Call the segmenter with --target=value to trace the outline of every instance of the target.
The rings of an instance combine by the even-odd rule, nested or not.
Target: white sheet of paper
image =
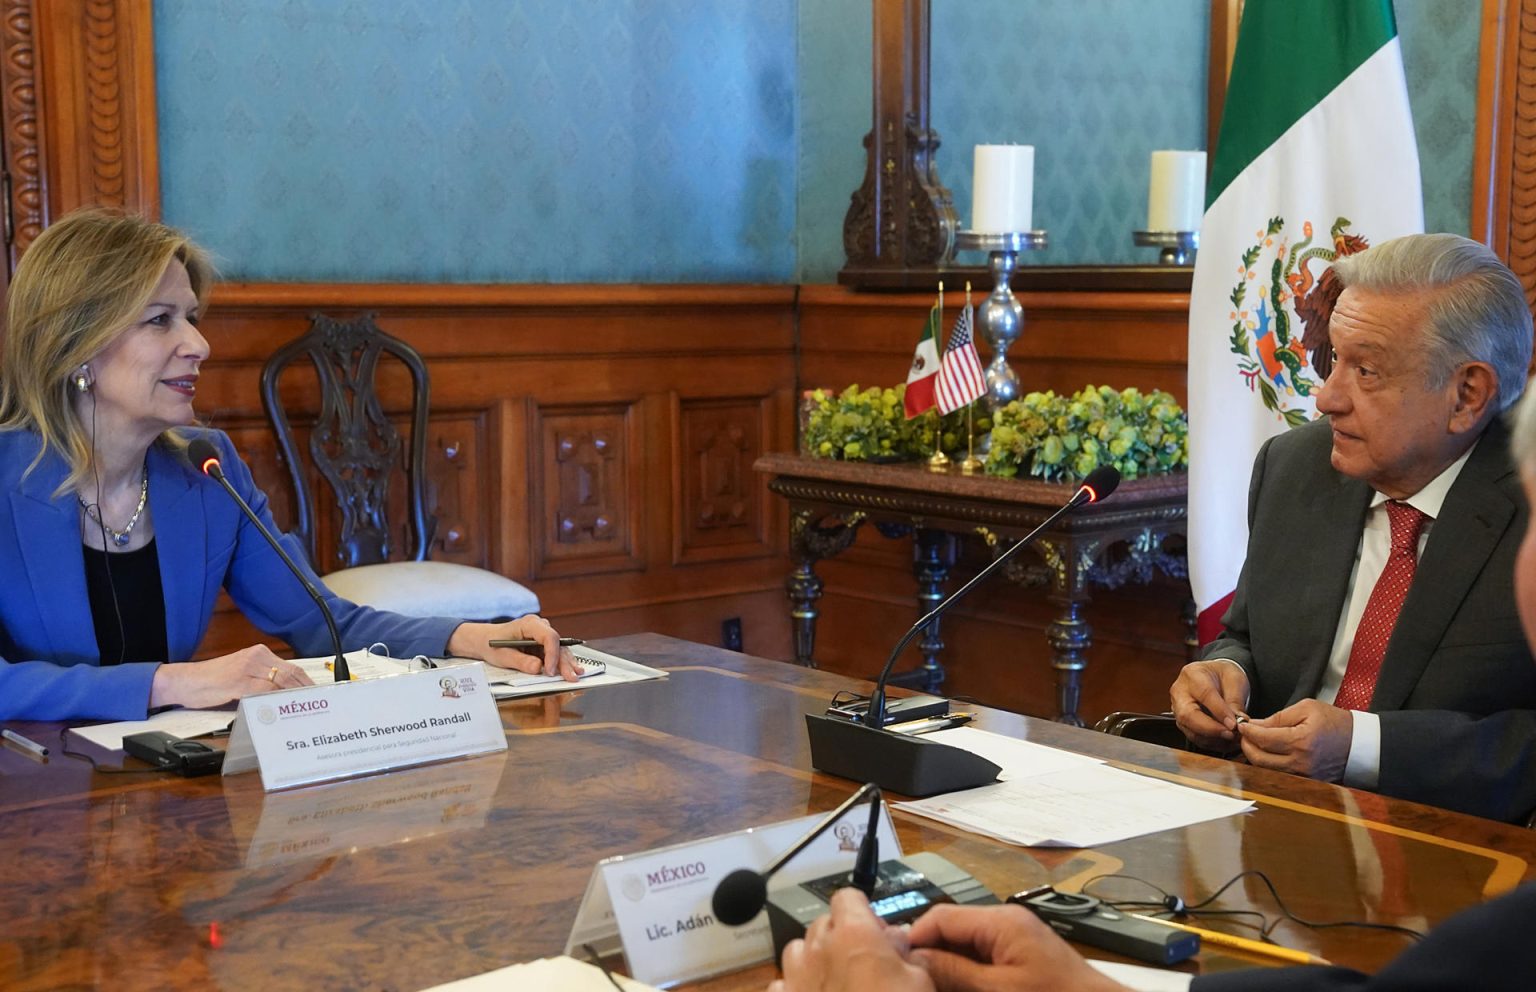
[[[1138,992],[1186,992],[1195,976],[1191,974],[1136,965],[1089,959],[1088,964],[1111,979]]]
[[[207,735],[226,729],[236,715],[233,708],[218,710],[198,710],[178,709],[168,710],[141,721],[126,721],[71,728],[70,732],[107,750],[122,750],[124,736],[151,731],[162,731],[177,737],[189,738]]]
[[[999,781],[1006,781],[1088,766],[1102,765],[1099,759],[971,727],[960,727],[923,735],[924,739],[933,740],[974,753],[1000,766]]]
[[[893,804],[898,808],[1021,846],[1091,847],[1231,815],[1254,808],[1253,803],[1171,783],[1100,764],[1084,766],[999,783],[957,793]]]
[[[515,965],[435,986],[423,992],[506,992],[511,989],[520,992],[612,992],[614,985],[599,967],[567,957],[555,957]],[[654,987],[615,973],[612,978],[624,992],[657,992]]]

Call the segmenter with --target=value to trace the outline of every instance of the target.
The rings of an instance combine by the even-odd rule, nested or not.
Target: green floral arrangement
[[[1173,396],[1159,389],[1144,395],[1134,387],[1117,391],[1107,386],[1087,387],[1070,397],[1058,397],[1052,392],[1033,392],[997,411],[986,467],[987,473],[1011,478],[1023,472],[1050,482],[1079,481],[1100,465],[1114,465],[1126,479],[1185,470],[1188,465],[1188,418]]]
[[[855,383],[839,393],[818,389],[807,395],[802,440],[804,450],[813,456],[848,461],[891,461],[923,459],[935,452],[936,434],[941,432],[945,453],[965,452],[966,411],[959,410],[941,418],[934,410],[909,420],[904,416],[905,383],[892,388],[873,387],[862,389]],[[981,407],[977,409],[973,426],[979,437],[992,425]]]

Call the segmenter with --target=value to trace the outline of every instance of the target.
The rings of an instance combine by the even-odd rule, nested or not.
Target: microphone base
[[[936,904],[944,902],[966,905],[995,905],[1000,901],[976,879],[943,857],[929,852],[920,852],[880,863],[874,893],[871,897],[872,908],[886,924],[897,925],[914,919]],[[831,898],[836,890],[851,884],[851,874],[844,872],[796,884],[782,885],[770,890],[766,904],[776,963],[781,961],[783,949],[791,940],[803,938],[809,925],[828,911]]]
[[[812,767],[818,770],[862,783],[873,782],[883,790],[918,798],[983,786],[995,782],[1001,768],[992,762],[965,750],[920,737],[872,728],[840,718],[806,713]]]

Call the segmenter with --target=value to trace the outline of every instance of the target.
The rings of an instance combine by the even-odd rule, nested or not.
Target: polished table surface
[[[0,989],[87,988],[415,989],[560,952],[596,861],[830,809],[855,786],[810,771],[802,713],[821,710],[833,690],[859,685],[841,677],[654,635],[634,635],[594,643],[603,649],[672,671],[667,680],[593,689],[501,704],[510,746],[506,753],[268,795],[254,774],[225,779],[102,774],[57,753],[57,725],[11,724],[56,748],[46,762],[0,746]],[[1020,849],[897,812],[895,818],[905,850],[939,852],[1001,894],[1048,882],[1070,890],[1096,874],[1124,872],[1196,901],[1245,868],[1265,871],[1296,915],[1311,920],[1370,919],[1422,928],[1527,879],[1536,860],[1536,833],[1399,801],[1365,801],[1349,790],[997,711],[981,711],[980,727],[1089,753],[1165,778],[1254,799],[1254,812],[1088,850]],[[1276,939],[1372,971],[1404,947],[1405,938],[1371,931],[1309,929],[1282,922]],[[1278,913],[1261,880],[1247,876],[1217,900],[1221,908]],[[696,986],[711,989],[762,988],[774,973],[765,965]],[[1194,970],[1264,963],[1212,951],[1190,966]],[[1141,899],[1133,883],[1109,894]]]

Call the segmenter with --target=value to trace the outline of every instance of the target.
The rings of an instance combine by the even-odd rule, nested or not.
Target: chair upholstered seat
[[[491,571],[453,563],[426,560],[387,562],[344,569],[324,576],[322,581],[333,593],[352,602],[409,616],[449,616],[475,620],[492,620],[518,617],[539,611],[539,600],[533,592],[519,583]]]

